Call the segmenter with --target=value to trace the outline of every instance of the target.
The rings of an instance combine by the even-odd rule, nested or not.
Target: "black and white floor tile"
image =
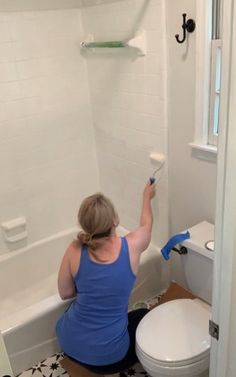
[[[66,371],[62,368],[59,362],[63,357],[63,353],[60,353],[53,355],[35,365],[31,368],[18,375],[17,377],[70,377]],[[135,364],[134,367],[128,369],[121,373],[121,377],[133,377],[131,376],[140,377],[149,377],[149,375],[145,372],[140,364]]]
[[[158,305],[159,302],[162,296],[162,294],[149,298],[146,302],[147,304],[149,309],[151,309]]]
[[[27,370],[18,375],[17,377],[57,377],[61,376],[65,377],[69,377],[68,373],[62,368],[59,362],[63,359],[63,353],[59,353],[53,355],[33,366]]]

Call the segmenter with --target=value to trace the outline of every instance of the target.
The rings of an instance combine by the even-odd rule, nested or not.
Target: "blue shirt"
[[[57,322],[56,330],[59,341],[63,351],[68,355],[81,362],[92,365],[108,365],[121,360],[127,352],[129,347],[129,336],[127,328],[128,324],[128,305],[129,297],[135,281],[136,277],[132,271],[130,262],[128,245],[126,238],[121,238],[121,247],[118,258],[114,262],[107,264],[99,263],[95,262],[90,259],[87,246],[84,245],[81,249],[81,254],[80,265],[74,279],[77,291],[77,296],[69,308]]]

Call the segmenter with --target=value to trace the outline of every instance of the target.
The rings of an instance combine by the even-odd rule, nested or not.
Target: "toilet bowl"
[[[179,299],[170,301],[158,306],[147,314],[141,321],[138,326],[136,333],[136,352],[139,360],[145,370],[153,377],[207,377],[208,375],[210,348],[210,336],[208,332],[209,321],[211,314],[210,306],[199,299]]]

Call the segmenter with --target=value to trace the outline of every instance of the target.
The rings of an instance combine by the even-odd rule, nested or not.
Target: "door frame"
[[[236,253],[236,147],[236,125],[234,124],[236,120],[236,14],[236,6],[234,0],[224,0],[222,10],[223,17],[222,38],[222,77],[221,98],[219,127],[220,131],[218,148],[217,165],[217,184],[216,207],[215,230],[215,257],[214,262],[213,285],[212,320],[219,325],[219,340],[212,338],[210,361],[210,377],[229,377],[230,375],[228,363],[231,351],[229,346],[231,330],[231,310],[233,302],[233,270],[234,256]]]

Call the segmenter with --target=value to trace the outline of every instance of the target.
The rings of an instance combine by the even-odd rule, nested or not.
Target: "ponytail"
[[[108,238],[110,236],[99,238],[93,238],[91,234],[80,231],[77,236],[77,240],[79,241],[80,245],[87,245],[88,247],[89,248],[94,251],[95,250],[103,245]]]

